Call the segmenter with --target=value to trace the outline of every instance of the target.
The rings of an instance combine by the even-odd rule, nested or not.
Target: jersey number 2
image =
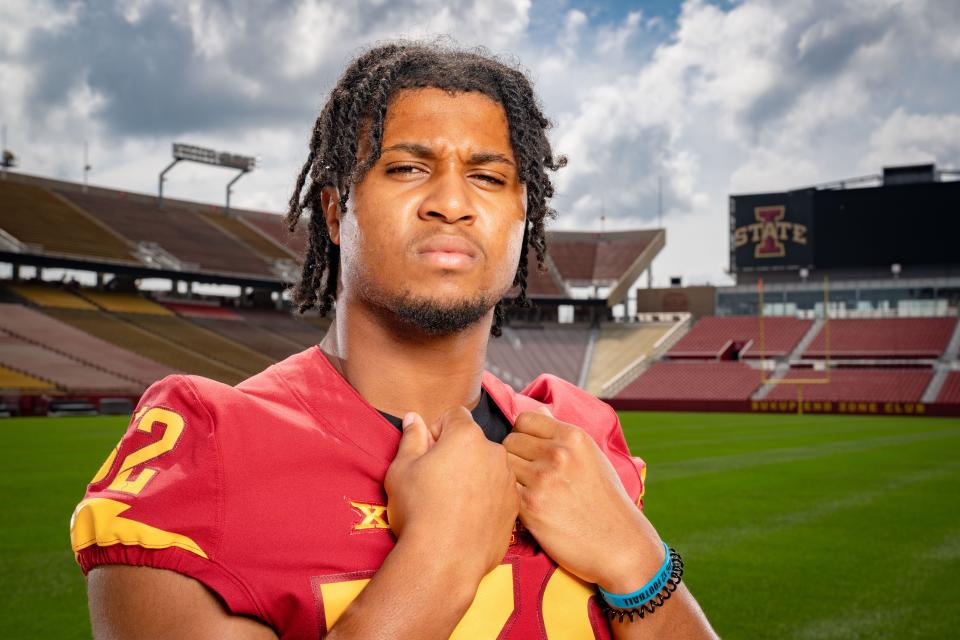
[[[172,410],[156,407],[142,409],[134,418],[137,425],[136,431],[152,433],[155,424],[163,425],[165,429],[160,439],[128,454],[122,461],[115,477],[106,489],[137,496],[157,473],[156,469],[144,468],[131,480],[131,476],[135,467],[154,459],[173,449],[185,426],[183,417]],[[91,482],[96,483],[103,479],[112,467],[119,448],[119,444],[103,464]]]

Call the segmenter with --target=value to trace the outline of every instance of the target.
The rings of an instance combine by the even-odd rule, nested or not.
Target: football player
[[[483,370],[489,336],[500,332],[505,294],[525,300],[528,251],[542,264],[552,188],[548,173],[565,163],[551,152],[545,120],[527,77],[515,69],[478,53],[401,42],[372,48],[347,67],[317,120],[287,218],[292,226],[309,211],[309,245],[295,299],[301,309],[337,307],[334,322],[322,342],[233,387],[197,376],[171,376],[154,384],[141,399],[125,436],[92,480],[70,523],[73,548],[87,578],[91,619],[96,638],[713,638],[709,624],[681,579],[683,561],[661,541],[642,511],[644,464],[630,455],[615,413],[609,406],[559,378],[542,375],[520,394]]]

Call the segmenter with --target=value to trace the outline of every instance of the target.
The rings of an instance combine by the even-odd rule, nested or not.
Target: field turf
[[[955,638],[960,619],[960,420],[935,418],[664,413],[624,413],[621,418],[631,449],[648,461],[646,511],[665,539],[682,553],[688,566],[685,579],[721,635],[726,638]],[[0,538],[0,638],[89,638],[83,581],[69,549],[67,520],[85,485],[126,427],[125,418],[0,419],[4,445],[0,450]]]

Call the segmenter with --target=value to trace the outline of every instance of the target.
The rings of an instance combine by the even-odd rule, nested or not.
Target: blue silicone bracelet
[[[620,609],[628,609],[640,607],[654,598],[666,585],[673,571],[673,564],[671,555],[667,544],[663,543],[665,554],[664,562],[657,574],[645,585],[636,591],[628,594],[611,594],[598,585],[598,589],[606,602],[612,607]]]

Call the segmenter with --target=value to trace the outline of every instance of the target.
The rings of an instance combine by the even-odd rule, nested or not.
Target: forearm
[[[448,638],[472,602],[483,574],[473,566],[466,566],[459,561],[451,562],[449,558],[462,558],[461,554],[439,551],[435,542],[423,537],[405,536],[397,544],[372,579],[335,624],[327,637],[333,640],[391,638]]]
[[[613,637],[619,640],[650,638],[675,638],[683,640],[717,638],[702,610],[684,583],[680,582],[676,589],[662,605],[654,609],[653,613],[645,613],[643,620],[635,615],[632,621],[628,615],[621,622],[617,617],[610,621]],[[633,511],[633,519],[632,535],[624,531],[623,535],[633,540],[629,547],[632,553],[625,553],[613,572],[604,575],[601,586],[611,593],[630,593],[639,587],[638,577],[654,576],[661,570],[666,559],[664,555],[664,545],[652,524],[641,511]]]
[[[703,612],[692,595],[682,582],[664,605],[656,608],[653,614],[647,614],[642,620],[635,617],[632,623],[626,615],[621,623],[616,617],[610,623],[613,638],[617,640],[636,640],[660,638],[674,638],[681,640],[713,639],[718,637],[710,625]]]

